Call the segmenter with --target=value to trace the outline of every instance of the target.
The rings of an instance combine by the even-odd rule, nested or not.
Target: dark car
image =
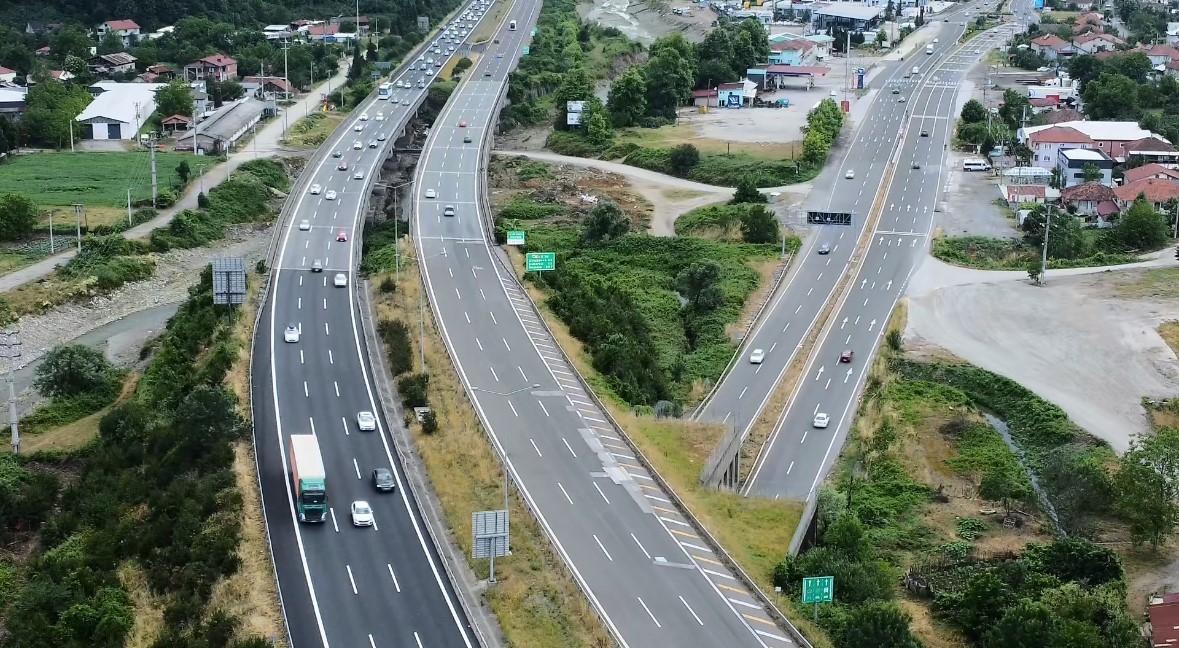
[[[821,255],[825,255],[830,253],[830,246],[825,243],[819,246],[817,253]]]
[[[930,135],[929,134],[927,130],[923,130],[920,132],[920,136],[923,137],[927,137]]]
[[[333,158],[341,158],[342,156],[342,151],[338,150],[337,150],[333,152]]]
[[[919,162],[915,161],[913,161],[912,165],[912,169],[917,170],[921,169],[921,166]]]
[[[463,137],[465,138],[463,139],[464,143],[470,143],[472,142],[472,138],[468,135]]]
[[[392,492],[395,488],[395,482],[393,474],[391,470],[387,468],[377,468],[372,471],[372,480],[375,489],[381,492]]]
[[[852,362],[854,356],[853,351],[849,349],[845,349],[841,354],[839,360],[842,363],[848,363]]]
[[[310,270],[314,273],[323,272],[323,262],[319,259],[315,259]]]

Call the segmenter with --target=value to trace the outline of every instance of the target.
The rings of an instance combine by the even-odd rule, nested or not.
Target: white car
[[[764,361],[765,354],[764,350],[759,348],[753,350],[749,357],[749,362],[752,364],[760,364]]]
[[[362,527],[374,525],[374,519],[373,512],[367,501],[359,500],[351,503],[351,517],[353,526]]]
[[[813,422],[813,426],[820,429],[828,427],[830,420],[829,414],[824,413],[820,412],[815,415]]]
[[[335,287],[347,287],[347,278],[346,274],[342,273],[337,273],[334,278],[333,282]]]
[[[362,170],[358,170],[354,173],[353,178],[357,180],[362,180],[364,177],[364,173]]]
[[[364,129],[362,128],[364,127],[362,123],[357,123],[354,127],[354,132],[360,132]]]
[[[300,334],[298,326],[292,323],[287,326],[284,331],[284,342],[289,343],[298,343],[300,336]]]
[[[426,190],[425,195],[426,198],[431,199],[436,198],[436,192],[435,190],[431,188]]]
[[[932,43],[936,44],[939,43],[939,39],[938,38],[934,38],[932,41]]]
[[[299,224],[299,231],[308,231],[312,228],[309,220],[302,220]]]
[[[425,71],[427,76],[433,76],[434,73],[432,69],[428,69]]]
[[[362,113],[360,116],[360,120],[363,121],[368,121],[370,116],[366,113]]]
[[[352,147],[355,150],[359,150],[363,148],[363,143],[359,140],[355,140]]]
[[[407,99],[403,99],[401,103],[402,106],[409,106],[410,104],[409,100]]]
[[[357,414],[357,422],[358,428],[362,431],[372,431],[376,430],[376,419],[373,413],[368,411],[362,411]]]
[[[308,192],[313,195],[319,195],[322,191],[321,185],[317,184],[312,184]]]
[[[331,201],[336,200],[337,196],[337,192],[333,190],[329,190],[325,195],[325,199]]]
[[[384,121],[385,117],[383,112],[377,112],[375,118],[376,121]]]
[[[456,212],[455,213],[455,208],[451,205],[446,205],[442,214],[447,217],[454,217]]]
[[[850,169],[846,171],[845,175],[845,179],[854,179],[855,175],[855,173],[854,169]]]

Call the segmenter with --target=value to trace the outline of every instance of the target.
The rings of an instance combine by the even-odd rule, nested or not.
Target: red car
[[[854,356],[853,351],[849,349],[845,349],[841,354],[839,360],[842,363],[848,363],[852,362]]]
[[[465,128],[467,125],[468,124],[464,121],[460,121],[457,125],[461,128]]]
[[[346,171],[348,170],[348,166],[347,162],[341,161],[343,162],[340,162],[337,168],[342,171]]]
[[[347,240],[347,235],[345,231],[339,231],[337,235],[336,240],[339,242],[346,242]]]

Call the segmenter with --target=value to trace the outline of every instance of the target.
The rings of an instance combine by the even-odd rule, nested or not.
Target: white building
[[[141,30],[138,24],[128,18],[124,20],[116,20],[103,22],[95,29],[100,42],[107,33],[112,32],[117,34],[122,38],[124,47],[128,48],[138,43],[141,34]]]
[[[94,101],[86,107],[76,119],[81,126],[83,139],[108,140],[135,140],[140,129],[156,109],[155,91],[165,85],[152,83],[113,83],[108,82],[100,84],[104,91],[97,95]]]

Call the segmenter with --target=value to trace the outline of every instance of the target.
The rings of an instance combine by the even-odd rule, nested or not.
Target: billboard
[[[729,108],[741,108],[742,96],[736,93],[731,93],[727,95],[725,105]]]
[[[567,118],[567,125],[573,126],[581,124],[582,113],[583,113],[586,101],[568,101],[566,106]]]

